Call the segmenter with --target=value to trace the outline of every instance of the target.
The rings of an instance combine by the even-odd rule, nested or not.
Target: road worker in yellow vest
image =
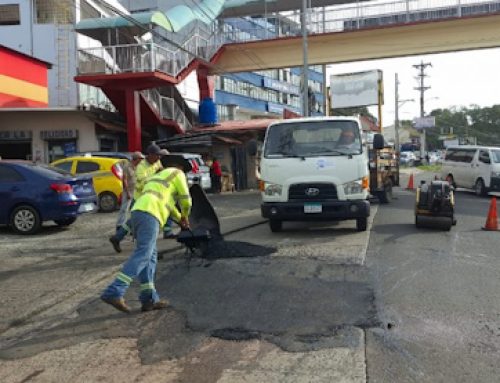
[[[150,144],[146,150],[146,158],[139,163],[135,171],[135,186],[132,200],[130,208],[132,209],[137,199],[139,198],[148,179],[163,168],[160,159],[163,156],[168,154],[167,149],[161,149],[157,144]],[[116,252],[121,252],[120,242],[131,232],[131,223],[129,218],[126,222],[119,227],[114,235],[108,238]]]
[[[129,306],[125,303],[124,296],[131,282],[137,278],[140,283],[140,293],[139,298],[142,305],[142,311],[165,309],[168,305],[167,300],[161,300],[155,288],[154,282],[157,260],[157,248],[156,244],[159,231],[165,224],[170,217],[184,229],[190,228],[188,219],[192,204],[187,181],[184,170],[188,170],[183,159],[170,162],[170,166],[149,178],[145,184],[141,194],[136,200],[131,213],[131,227],[136,239],[134,252],[125,264],[114,280],[101,295],[101,299],[115,308],[126,313],[130,312]],[[180,212],[177,208],[176,204],[180,206]]]

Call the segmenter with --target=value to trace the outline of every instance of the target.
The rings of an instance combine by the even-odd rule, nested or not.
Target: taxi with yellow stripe
[[[91,174],[93,179],[94,188],[98,197],[98,205],[101,212],[110,212],[119,208],[122,190],[123,166],[124,159],[116,158],[89,156],[75,156],[53,161],[51,165],[69,172],[72,174]]]

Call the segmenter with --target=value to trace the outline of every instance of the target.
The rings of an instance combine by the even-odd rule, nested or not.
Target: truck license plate
[[[304,205],[304,213],[321,213],[322,211],[322,205],[319,203],[307,203],[305,204]]]

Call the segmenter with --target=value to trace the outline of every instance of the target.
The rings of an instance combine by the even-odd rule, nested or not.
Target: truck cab
[[[353,117],[320,117],[285,120],[271,124],[267,130],[260,163],[261,171],[261,189],[262,197],[261,212],[263,217],[269,219],[271,231],[276,232],[281,230],[283,221],[333,220],[355,220],[357,231],[365,231],[367,227],[367,220],[370,214],[369,191],[370,177],[368,147],[364,145],[360,121]]]

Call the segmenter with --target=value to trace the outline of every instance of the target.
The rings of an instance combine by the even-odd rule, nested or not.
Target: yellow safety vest
[[[133,197],[136,201],[141,194],[145,185],[149,178],[162,168],[161,162],[159,160],[152,164],[151,164],[144,158],[138,165],[135,171],[136,179],[136,183]]]
[[[133,206],[132,211],[144,211],[156,217],[160,223],[160,227],[164,226],[170,215],[177,223],[183,217],[188,217],[192,206],[192,202],[186,177],[182,171],[176,168],[167,168],[148,179],[142,191],[142,193]],[[181,212],[176,208],[176,203],[180,204]]]

